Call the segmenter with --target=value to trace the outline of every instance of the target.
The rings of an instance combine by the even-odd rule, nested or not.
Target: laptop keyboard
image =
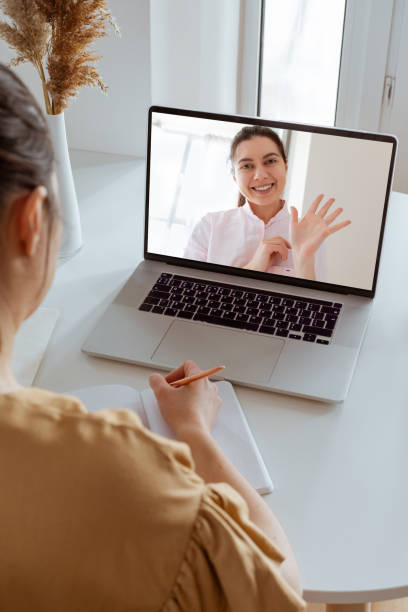
[[[343,304],[328,301],[302,297],[209,281],[165,273],[162,273],[138,310],[186,319],[190,319],[227,327],[302,341],[311,342],[328,345],[332,336]]]

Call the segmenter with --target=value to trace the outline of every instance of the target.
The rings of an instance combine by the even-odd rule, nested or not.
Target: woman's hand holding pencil
[[[183,440],[183,435],[187,430],[199,429],[209,433],[215,421],[221,403],[216,386],[207,377],[225,368],[223,366],[203,371],[192,361],[187,361],[165,377],[158,374],[150,375],[149,382],[155,394],[163,418],[179,439]]]
[[[179,387],[212,375],[226,368],[223,366],[218,366],[213,368],[203,371],[198,372],[192,375],[169,383],[171,387]]]

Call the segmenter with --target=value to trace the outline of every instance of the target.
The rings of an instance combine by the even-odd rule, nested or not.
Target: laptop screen
[[[324,289],[339,289],[362,295],[373,295],[375,287],[396,146],[396,140],[391,136],[210,114],[151,107],[149,126],[145,255],[175,263]]]

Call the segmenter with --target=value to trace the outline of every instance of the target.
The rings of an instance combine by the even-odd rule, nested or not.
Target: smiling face
[[[240,143],[236,149],[233,161],[233,177],[237,184],[240,192],[250,203],[260,206],[269,206],[279,202],[286,183],[287,163],[283,158],[276,143],[271,139],[265,136],[255,136]]]

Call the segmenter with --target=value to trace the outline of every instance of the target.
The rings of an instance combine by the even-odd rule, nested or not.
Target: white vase
[[[47,115],[47,120],[56,155],[56,168],[59,190],[59,200],[60,208],[63,224],[63,229],[61,241],[59,257],[63,259],[69,258],[76,254],[82,247],[82,235],[80,218],[78,204],[68,150],[66,135],[64,113],[54,115]]]

